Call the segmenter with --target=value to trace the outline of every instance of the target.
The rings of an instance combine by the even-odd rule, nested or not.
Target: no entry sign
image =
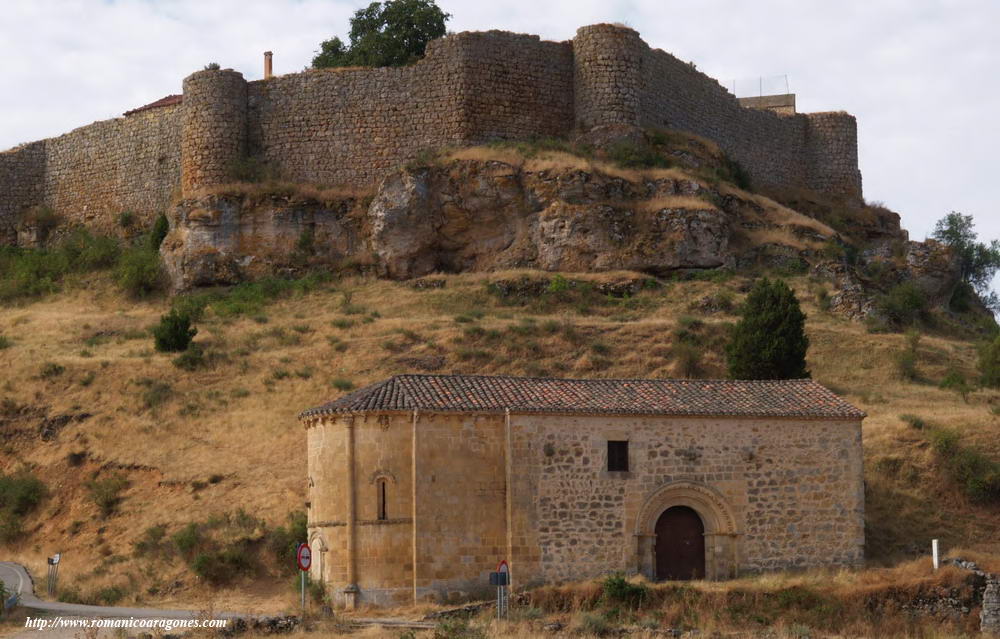
[[[298,546],[297,553],[297,562],[298,566],[301,571],[309,571],[311,564],[311,549],[307,543],[303,543]]]

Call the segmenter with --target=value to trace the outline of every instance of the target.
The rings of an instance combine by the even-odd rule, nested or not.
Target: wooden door
[[[699,515],[693,509],[683,506],[675,506],[664,511],[657,522],[655,532],[656,573],[659,580],[678,580],[701,579],[705,577],[705,552],[704,525]]]

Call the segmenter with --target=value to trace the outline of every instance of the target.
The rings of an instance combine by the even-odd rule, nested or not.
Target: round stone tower
[[[234,165],[245,156],[247,141],[247,84],[241,73],[230,70],[204,70],[192,74],[183,80],[183,101],[181,150],[182,172],[181,179],[183,196],[190,196],[203,187],[231,182]]]
[[[807,130],[808,150],[810,162],[807,182],[810,188],[822,192],[837,193],[858,199],[862,199],[862,177],[858,167],[857,124],[855,117],[844,112],[806,113],[809,125]]]
[[[614,125],[639,127],[640,119],[643,51],[644,45],[638,33],[626,27],[607,24],[598,24],[579,28],[573,41],[574,55],[575,115],[578,126],[586,131],[598,126]]]

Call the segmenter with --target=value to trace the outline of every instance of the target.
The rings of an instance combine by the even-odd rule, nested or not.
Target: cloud
[[[898,210],[915,238],[922,237],[942,215],[954,209],[975,215],[982,235],[1000,238],[1000,220],[986,186],[992,183],[1000,129],[992,120],[1000,108],[1000,88],[993,80],[1000,55],[1000,41],[992,31],[1000,21],[1000,4],[991,0],[843,0],[836,2],[789,0],[619,0],[481,1],[438,0],[454,16],[448,27],[454,31],[498,29],[535,33],[549,39],[570,39],[578,26],[603,21],[623,21],[638,30],[649,44],[696,63],[698,68],[722,81],[787,74],[801,111],[848,110],[859,118],[861,162],[867,196]],[[340,0],[7,0],[0,30],[7,89],[0,97],[0,148],[61,133],[180,91],[182,77],[212,61],[241,70],[249,80],[261,77],[263,50],[274,50],[277,74],[305,68],[322,39],[347,33],[349,16],[367,2]]]

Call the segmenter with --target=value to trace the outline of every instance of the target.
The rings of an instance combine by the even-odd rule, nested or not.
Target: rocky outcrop
[[[322,204],[289,196],[275,195],[260,199],[241,195],[213,195],[181,202],[174,210],[170,221],[171,229],[161,246],[161,253],[173,290],[177,292],[200,286],[230,284],[267,275],[289,273],[316,263],[335,266],[358,254],[361,245],[358,234],[358,224],[352,215],[357,209],[358,198],[350,197]]]
[[[170,231],[161,249],[174,290],[235,282],[271,274],[288,275],[315,267],[337,269],[352,263],[370,268],[383,277],[412,280],[436,272],[492,271],[519,268],[572,272],[626,270],[662,275],[677,269],[750,268],[760,265],[800,273],[812,264],[814,273],[832,281],[838,290],[831,296],[831,310],[858,320],[875,313],[875,298],[893,285],[908,280],[917,284],[934,304],[946,304],[958,279],[958,266],[947,248],[933,241],[918,243],[882,236],[879,250],[861,253],[857,267],[847,265],[846,257],[830,260],[828,248],[842,246],[844,241],[825,225],[773,202],[677,171],[628,171],[600,169],[584,161],[564,157],[560,160],[451,159],[430,166],[402,168],[385,178],[371,198],[348,195],[320,198],[291,190],[268,193],[261,186],[240,192],[182,200],[173,212]],[[878,268],[878,282],[862,273],[872,263]]]

